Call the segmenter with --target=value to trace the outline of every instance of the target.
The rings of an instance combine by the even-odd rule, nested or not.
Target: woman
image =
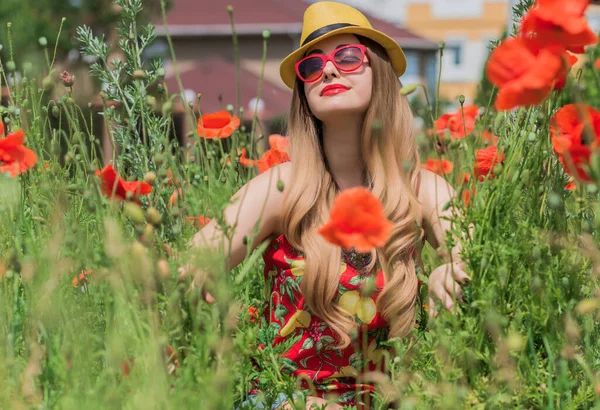
[[[405,71],[406,61],[399,45],[386,35],[373,29],[367,19],[352,7],[332,2],[318,2],[309,6],[305,13],[300,47],[281,63],[281,78],[293,91],[288,127],[291,162],[277,166],[251,180],[233,197],[234,201],[225,211],[225,218],[231,226],[238,222],[230,243],[226,240],[229,267],[233,268],[247,256],[243,237],[251,237],[256,223],[259,231],[252,241],[252,250],[264,240],[275,235],[264,254],[266,279],[271,289],[271,297],[265,312],[265,320],[280,328],[275,344],[296,336],[301,337],[284,355],[292,365],[293,374],[312,380],[312,395],[308,397],[308,404],[327,405],[327,409],[340,409],[342,404],[368,406],[370,385],[359,380],[359,370],[385,369],[383,349],[380,342],[390,337],[408,337],[415,324],[418,281],[416,273],[422,266],[420,255],[423,238],[437,250],[444,242],[449,223],[442,219],[441,207],[456,194],[443,178],[421,169],[416,143],[412,135],[412,116],[406,97],[401,95],[399,77]],[[391,237],[384,246],[369,254],[358,254],[351,249],[341,249],[325,241],[316,231],[327,220],[332,202],[341,190],[365,185],[383,204],[386,216],[394,225]],[[469,280],[456,249],[445,255],[447,262],[431,272],[428,283],[431,307],[435,296],[448,310],[453,310],[453,301],[462,297],[459,283]],[[218,246],[223,237],[214,220],[195,236],[193,242],[197,246]],[[265,408],[252,394],[241,408]],[[292,408],[289,402],[292,398],[281,397],[272,408]],[[338,404],[327,404],[325,397],[333,392],[339,396]],[[283,181],[283,193],[277,189],[277,180]]]

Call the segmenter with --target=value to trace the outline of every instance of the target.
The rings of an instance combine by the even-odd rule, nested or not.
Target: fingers
[[[178,280],[181,281],[185,280],[185,278],[193,275],[193,278],[191,282],[190,287],[186,293],[190,293],[198,289],[200,292],[204,301],[210,304],[214,303],[216,301],[214,297],[206,290],[206,282],[209,274],[196,268],[193,264],[188,264],[178,268],[179,276]]]
[[[448,292],[445,287],[445,285],[441,282],[437,282],[430,290],[430,296],[432,293],[436,300],[439,300],[442,304],[447,310],[452,311],[454,307],[454,303],[453,298]],[[431,306],[435,306],[435,304],[430,304],[430,310]]]
[[[436,318],[439,314],[439,313],[436,308],[436,305],[433,298],[431,297],[429,297],[429,310],[428,314],[429,318]]]

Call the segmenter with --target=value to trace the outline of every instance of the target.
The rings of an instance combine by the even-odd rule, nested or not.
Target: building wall
[[[502,34],[509,20],[509,0],[345,0],[348,4],[359,7],[368,12],[408,28],[422,36],[437,41],[445,41],[446,47],[442,60],[442,69],[440,93],[444,98],[455,99],[462,94],[469,99],[474,98],[477,86],[482,76],[485,62],[489,54],[488,45],[491,40],[496,39]]]

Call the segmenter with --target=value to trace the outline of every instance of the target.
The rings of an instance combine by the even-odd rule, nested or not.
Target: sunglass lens
[[[362,63],[363,59],[363,55],[361,49],[357,47],[347,47],[338,51],[334,56],[335,62],[341,69],[350,71],[358,68]]]
[[[304,81],[310,81],[314,80],[319,77],[323,69],[323,60],[317,57],[309,58],[301,62],[298,67],[299,74]]]

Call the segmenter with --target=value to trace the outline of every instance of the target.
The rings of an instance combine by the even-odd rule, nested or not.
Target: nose
[[[323,75],[325,80],[329,77],[335,77],[339,78],[340,74],[337,68],[333,63],[332,61],[327,61],[325,66],[323,70]]]

